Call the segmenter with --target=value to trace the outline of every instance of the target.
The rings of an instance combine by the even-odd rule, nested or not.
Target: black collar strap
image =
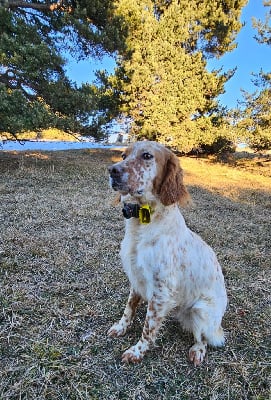
[[[123,216],[127,219],[129,219],[133,217],[135,218],[139,218],[140,223],[145,224],[147,224],[151,222],[151,214],[153,211],[149,205],[147,204],[140,206],[138,204],[128,203],[124,203],[122,211],[123,212]]]
[[[139,218],[139,212],[140,206],[137,204],[128,203],[124,203],[123,206],[122,213],[123,211],[123,216],[127,219],[129,219],[133,217],[135,218]]]

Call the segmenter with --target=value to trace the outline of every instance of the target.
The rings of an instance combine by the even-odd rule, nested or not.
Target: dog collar
[[[137,204],[129,203],[124,203],[122,211],[123,215],[126,219],[129,219],[133,217],[135,218],[139,218],[140,223],[143,224],[147,224],[151,222],[151,213],[153,212],[151,208],[148,204],[145,204],[141,206]]]

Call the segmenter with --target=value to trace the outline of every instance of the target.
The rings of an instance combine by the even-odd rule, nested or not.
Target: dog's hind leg
[[[122,336],[126,333],[127,329],[132,322],[137,308],[141,300],[141,296],[136,293],[132,287],[131,286],[129,297],[122,317],[119,322],[115,323],[109,330],[108,332],[108,336],[113,337],[117,337]]]
[[[189,359],[193,362],[195,366],[199,365],[203,360],[206,354],[207,344],[214,346],[222,346],[224,343],[224,335],[223,330],[221,326],[221,321],[222,317],[221,314],[212,303],[206,300],[198,300],[195,304],[190,311],[190,326],[194,336],[195,340],[195,344],[190,348],[189,353]]]

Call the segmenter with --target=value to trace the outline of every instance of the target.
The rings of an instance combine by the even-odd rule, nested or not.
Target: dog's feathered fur
[[[203,361],[207,345],[220,346],[225,342],[221,322],[226,308],[227,298],[222,271],[213,250],[196,234],[187,227],[178,206],[189,202],[189,195],[183,183],[183,173],[178,159],[172,152],[156,142],[142,141],[132,145],[123,153],[123,160],[109,168],[111,186],[121,194],[122,200],[136,203],[140,205],[148,203],[153,211],[150,224],[142,225],[137,217],[126,220],[125,234],[121,247],[121,256],[124,269],[130,281],[131,286],[129,298],[123,315],[119,322],[113,325],[108,332],[109,336],[116,337],[123,335],[131,324],[139,303],[143,300],[148,303],[147,312],[142,335],[139,342],[124,352],[122,359],[126,362],[139,362],[155,339],[164,319],[173,309],[183,327],[193,333],[195,341],[189,352],[189,358],[196,366]]]

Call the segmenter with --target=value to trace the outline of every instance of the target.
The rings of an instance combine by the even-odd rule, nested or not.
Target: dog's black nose
[[[112,178],[116,178],[120,176],[121,172],[121,170],[118,166],[114,165],[108,168],[109,173]]]

